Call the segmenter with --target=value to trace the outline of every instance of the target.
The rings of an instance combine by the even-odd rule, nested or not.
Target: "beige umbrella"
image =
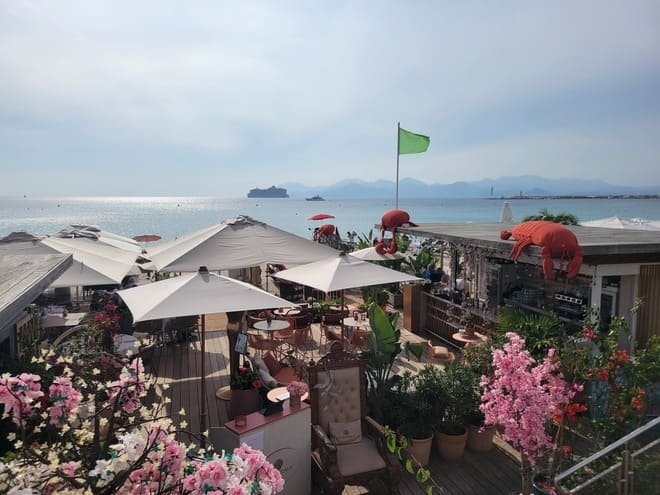
[[[341,291],[341,308],[344,304],[344,290],[346,289],[401,282],[422,281],[420,278],[359,259],[341,252],[339,255],[319,261],[281,271],[272,275],[275,277],[318,289],[326,293],[337,291]],[[343,333],[343,318],[342,320],[342,335]]]
[[[201,385],[202,398],[206,398],[205,355],[205,314],[285,307],[295,307],[296,305],[249,284],[210,272],[203,266],[197,272],[171,278],[157,282],[119,291],[118,293],[131,312],[135,322],[176,317],[201,315],[201,366],[202,370]],[[203,433],[206,429],[206,401],[202,400],[200,406],[200,428]]]

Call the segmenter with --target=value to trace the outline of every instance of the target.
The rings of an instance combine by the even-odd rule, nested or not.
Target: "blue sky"
[[[460,2],[397,1],[331,2],[290,2],[38,1],[0,0],[0,194],[207,194],[242,197],[249,188],[294,181],[316,186],[354,177],[369,180],[395,178],[396,121],[407,129],[431,135],[430,152],[401,158],[401,176],[442,183],[508,175],[535,174],[555,178],[596,178],[627,185],[660,184],[660,3],[654,1]]]

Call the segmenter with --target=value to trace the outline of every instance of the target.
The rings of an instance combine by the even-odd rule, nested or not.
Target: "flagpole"
[[[399,197],[399,162],[400,140],[400,122],[397,122],[397,146],[396,169],[396,188],[395,205],[395,209],[398,209]]]

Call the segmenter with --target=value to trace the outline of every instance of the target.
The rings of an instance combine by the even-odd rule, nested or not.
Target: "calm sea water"
[[[65,197],[61,198],[0,198],[0,234],[5,235],[11,231],[24,230],[39,234],[54,233],[70,223],[95,224],[106,230],[130,237],[140,234],[158,234],[166,240],[219,222],[242,213],[291,232],[309,237],[311,228],[325,222],[314,222],[307,220],[313,214],[323,212],[335,215],[336,219],[328,221],[336,224],[344,238],[347,231],[366,232],[377,223],[384,212],[394,207],[393,200],[358,199],[330,200],[323,202],[309,202],[302,199],[229,199],[206,197]],[[636,217],[654,220],[660,219],[660,199],[558,199],[554,200],[511,200],[515,221],[546,207],[553,213],[568,212],[575,214],[581,220],[590,220],[612,216]],[[499,222],[502,200],[476,199],[402,199],[399,206],[408,211],[415,222]]]

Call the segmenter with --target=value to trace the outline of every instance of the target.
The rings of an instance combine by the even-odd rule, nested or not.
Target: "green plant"
[[[468,311],[463,314],[462,321],[465,326],[470,327],[474,327],[479,322],[480,318],[476,315],[475,314]]]
[[[565,325],[553,314],[537,314],[518,308],[503,308],[498,312],[497,323],[497,329],[500,340],[506,332],[515,332],[525,339],[526,348],[534,358],[543,358],[547,353],[548,349],[560,347],[562,343],[566,341],[567,333]]]
[[[364,249],[373,246],[373,239],[374,241],[373,233],[373,229],[370,229],[367,233],[363,233],[359,234],[356,244],[356,249]]]
[[[459,361],[451,361],[446,367],[444,373],[440,373],[439,382],[442,393],[444,406],[441,427],[444,432],[452,434],[461,432],[478,406],[480,395],[477,378],[471,369]]]
[[[537,221],[541,220],[545,221],[549,221],[566,225],[578,225],[579,221],[578,217],[573,214],[569,213],[563,212],[556,214],[551,214],[547,208],[542,208],[544,209],[539,210],[539,213],[535,215],[530,215],[522,219],[523,222],[528,221]]]
[[[414,383],[416,395],[422,402],[430,404],[429,416],[420,418],[421,422],[429,424],[437,423],[445,415],[445,411],[447,400],[443,386],[443,372],[438,367],[431,365],[426,365],[415,377]]]
[[[407,448],[410,444],[410,440],[404,435],[399,435],[394,431],[385,426],[384,431],[386,441],[386,445],[390,453],[395,454],[402,463],[408,473],[415,476],[416,481],[424,487],[424,493],[427,495],[432,495],[434,489],[442,490],[438,484],[432,478],[429,470],[420,465],[418,461],[408,454]]]
[[[261,388],[262,384],[259,374],[250,368],[246,367],[240,367],[238,371],[231,381],[231,388],[235,390],[248,390]]]
[[[387,314],[377,304],[372,303],[368,310],[370,324],[372,331],[369,336],[368,349],[361,355],[366,361],[367,375],[369,384],[368,397],[372,413],[379,421],[382,417],[382,404],[384,395],[392,385],[392,376],[391,371],[394,361],[401,350],[400,331],[395,327],[399,313]]]
[[[435,258],[429,248],[423,248],[416,256],[408,255],[407,258],[403,260],[402,267],[409,273],[418,277],[422,278],[428,265],[435,263]]]

